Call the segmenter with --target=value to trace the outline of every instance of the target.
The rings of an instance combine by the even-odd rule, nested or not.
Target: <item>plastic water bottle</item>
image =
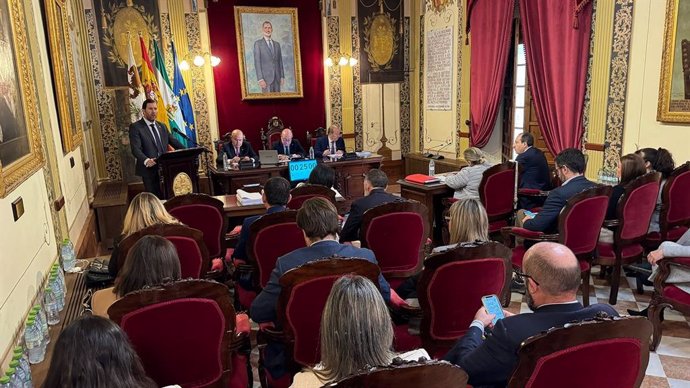
[[[435,174],[435,161],[432,159],[430,159],[428,167],[428,175],[433,177]]]
[[[31,388],[33,387],[31,371],[29,362],[28,357],[24,351],[23,347],[17,346],[14,350],[13,360],[17,360],[19,363],[19,368],[16,370],[21,371],[20,376],[22,380],[22,386],[26,388]]]
[[[56,324],[60,321],[57,301],[54,293],[52,287],[46,287],[44,293],[44,304],[46,312],[47,323],[52,326]]]
[[[314,148],[312,145],[309,150],[309,159],[315,159],[315,153]]]
[[[62,268],[58,263],[54,263],[51,269],[51,273],[55,272],[58,276],[62,285],[64,286],[65,282],[64,276],[64,272]]]
[[[69,239],[64,239],[61,246],[61,255],[65,272],[70,272],[74,268],[76,259],[75,260],[75,256],[74,247],[72,243]]]
[[[55,296],[57,304],[58,311],[62,311],[64,307],[65,301],[65,295],[64,284],[61,283],[57,274],[52,272],[49,278],[49,284]]]
[[[0,388],[12,388],[10,384],[10,378],[6,376],[2,376],[1,378],[0,376]]]
[[[12,360],[9,365],[9,367],[6,373],[7,376],[10,377],[10,382],[11,386],[18,387],[22,387],[24,386],[21,374],[23,372],[19,370],[19,362],[16,360]]]
[[[48,329],[47,318],[43,310],[40,305],[33,307],[33,310],[36,314],[36,321],[41,331],[43,338],[45,347],[50,341],[50,337]]]
[[[227,171],[229,167],[228,162],[228,158],[226,153],[224,151],[222,156],[223,164],[223,168],[226,172]]]
[[[26,322],[25,330],[24,334],[26,346],[28,350],[28,356],[30,364],[36,364],[42,362],[45,356],[44,350],[42,346],[42,340],[41,335],[36,325],[35,317],[29,317]]]

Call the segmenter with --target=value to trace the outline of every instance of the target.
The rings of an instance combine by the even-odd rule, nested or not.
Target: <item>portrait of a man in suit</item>
[[[262,24],[262,30],[263,36],[255,42],[253,50],[254,56],[255,69],[259,85],[263,93],[270,92],[281,92],[281,87],[285,82],[285,78],[280,44],[272,39],[273,28],[271,22],[265,20]]]

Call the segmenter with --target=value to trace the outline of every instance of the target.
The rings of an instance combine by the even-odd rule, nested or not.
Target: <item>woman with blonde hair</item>
[[[328,298],[322,315],[320,337],[321,362],[313,368],[303,371],[295,376],[291,387],[303,388],[320,387],[329,382],[336,381],[355,373],[374,367],[389,365],[395,356],[407,360],[417,360],[422,357],[429,359],[429,356],[423,348],[399,354],[392,351],[394,335],[392,323],[387,307],[376,285],[363,276],[351,275],[342,277],[335,282]]]
[[[154,194],[147,192],[142,192],[135,196],[132,200],[126,213],[123,225],[123,229],[121,235],[116,238],[108,265],[108,269],[111,276],[116,277],[118,272],[119,251],[118,247],[121,240],[147,227],[158,224],[181,224],[176,218],[169,214],[159,199]]]
[[[469,147],[463,153],[464,159],[468,162],[468,166],[463,168],[458,172],[447,175],[445,184],[455,190],[454,198],[460,199],[473,198],[479,198],[478,189],[482,179],[483,173],[492,166],[486,160],[484,153],[479,149],[475,147]]]

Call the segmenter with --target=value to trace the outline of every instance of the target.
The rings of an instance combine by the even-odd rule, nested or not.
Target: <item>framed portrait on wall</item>
[[[657,121],[673,123],[690,123],[690,61],[686,58],[690,58],[690,19],[682,16],[690,14],[690,0],[667,0],[663,53],[657,115]]]
[[[36,86],[26,31],[27,27],[22,0],[1,0],[0,6],[0,65],[0,198],[4,198],[11,191],[42,166],[44,161],[39,130],[38,103],[36,92]]]
[[[297,8],[246,7],[235,6],[235,22],[242,95],[242,100],[249,99],[293,98],[303,97],[299,41]]]
[[[66,0],[44,0],[46,13],[50,48],[51,68],[53,76],[53,84],[56,97],[63,149],[66,153],[75,150],[83,142],[83,134],[80,109],[77,88],[77,83],[73,53],[78,48],[73,47],[69,25],[69,5]]]

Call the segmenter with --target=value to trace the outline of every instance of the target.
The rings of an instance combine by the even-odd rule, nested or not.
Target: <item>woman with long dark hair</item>
[[[656,206],[652,215],[648,232],[657,232],[660,230],[659,223],[659,219],[662,202],[662,191],[666,181],[675,168],[675,163],[671,153],[667,150],[663,148],[654,149],[652,148],[644,148],[634,152],[644,159],[647,172],[655,171],[661,173],[661,181]]]

